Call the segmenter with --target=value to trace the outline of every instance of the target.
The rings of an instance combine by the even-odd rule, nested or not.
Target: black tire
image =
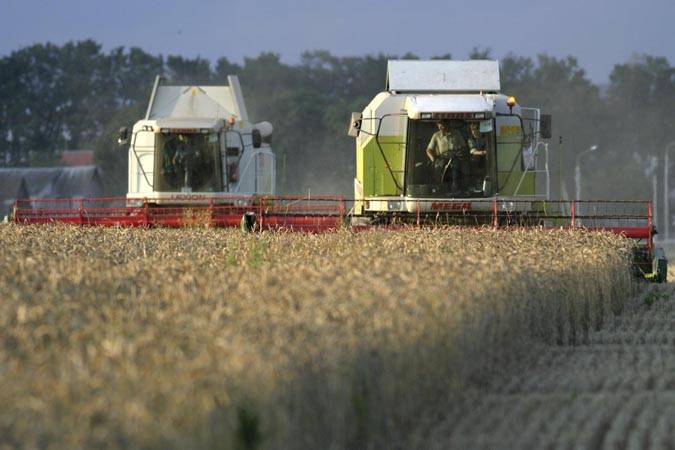
[[[657,261],[656,280],[659,283],[663,283],[667,282],[667,272],[668,268],[667,264],[667,260],[663,259],[660,259]]]
[[[246,212],[242,217],[240,224],[240,229],[245,232],[249,232],[253,231],[256,225],[256,216],[255,212]]]

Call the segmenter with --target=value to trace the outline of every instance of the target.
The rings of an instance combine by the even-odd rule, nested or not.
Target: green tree
[[[574,57],[556,58],[541,53],[534,63],[532,59],[509,55],[502,60],[502,92],[516,96],[520,105],[540,108],[542,112],[552,114],[553,118],[553,139],[550,148],[550,168],[555,173],[562,173],[567,192],[573,195],[573,171],[577,156],[593,145],[605,147],[602,137],[606,134],[604,118],[604,106],[599,94],[599,89],[586,76],[585,72]],[[558,183],[554,183],[553,187],[557,194]],[[559,141],[562,136],[563,146],[559,145]],[[562,160],[562,167],[558,164]]]
[[[171,80],[178,81],[204,82],[211,81],[212,77],[212,74],[209,61],[200,57],[192,59],[185,58],[181,56],[169,56],[166,61],[167,75]]]
[[[88,40],[57,45],[47,43],[25,47],[0,58],[0,165],[54,164],[62,149],[95,146],[97,163],[107,175],[111,192],[125,193],[127,153],[115,145],[118,128],[132,125],[144,115],[155,75],[162,75],[177,81],[224,81],[229,74],[238,74],[252,121],[268,120],[276,127],[273,145],[286,180],[283,187],[287,192],[322,191],[351,194],[354,165],[354,142],[344,134],[351,111],[361,111],[379,91],[384,90],[387,61],[398,57],[385,54],[339,57],[324,50],[303,53],[298,64],[285,64],[275,53],[262,53],[237,65],[223,56],[213,66],[204,58],[152,55],[138,48],[115,48],[105,53],[95,41]],[[572,175],[577,156],[595,144],[601,150],[583,157],[584,197],[609,198],[625,197],[646,198],[651,189],[647,182],[654,157],[662,158],[663,148],[674,139],[671,126],[675,112],[675,74],[667,59],[639,54],[626,63],[616,65],[604,90],[590,81],[574,57],[557,58],[543,54],[533,58],[509,54],[501,60],[502,92],[516,96],[521,105],[536,107],[554,116],[550,166],[555,174],[560,155],[568,192],[573,193]],[[491,58],[491,49],[476,47],[469,53],[470,58]],[[564,146],[559,147],[557,136],[564,136]],[[417,56],[405,53],[402,58],[413,59]]]

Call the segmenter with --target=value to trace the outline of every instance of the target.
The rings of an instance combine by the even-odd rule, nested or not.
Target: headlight
[[[514,211],[515,207],[515,205],[513,201],[509,201],[507,202],[503,202],[502,205],[502,210],[504,210],[510,212]]]

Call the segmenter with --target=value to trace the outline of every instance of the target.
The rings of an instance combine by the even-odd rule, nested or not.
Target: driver
[[[452,175],[452,185],[451,190],[458,191],[460,187],[460,183],[464,177],[468,174],[469,152],[467,144],[464,138],[458,128],[452,127],[449,120],[442,120],[437,123],[438,131],[434,133],[426,149],[426,153],[434,168],[434,178],[437,183],[443,183],[446,172],[450,167]]]
[[[187,136],[183,134],[179,134],[173,159],[173,163],[176,173],[183,176],[183,187],[191,187],[192,181],[192,169],[194,153],[190,147]]]
[[[183,165],[185,161],[191,154],[189,147],[187,144],[187,137],[183,134],[178,134],[174,153],[173,162],[174,166]]]
[[[470,130],[470,135],[468,143],[470,150],[470,154],[475,157],[486,156],[486,146],[485,139],[481,135],[478,122],[473,122],[469,124]]]

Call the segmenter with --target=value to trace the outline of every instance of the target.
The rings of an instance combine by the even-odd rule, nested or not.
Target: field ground
[[[633,443],[626,430],[642,430],[650,421],[661,430],[672,413],[671,393],[672,308],[658,287],[631,307],[630,301],[640,290],[630,277],[629,246],[615,235],[564,231],[552,232],[449,229],[354,233],[347,231],[317,235],[285,233],[244,234],[236,230],[191,229],[151,230],[7,226],[0,231],[0,448],[112,448],[337,449],[538,446],[542,444]],[[651,442],[672,438],[672,431],[658,432]],[[656,407],[644,407],[652,398]]]
[[[516,373],[509,373],[495,379],[488,388],[466,393],[455,404],[448,407],[448,412],[437,427],[428,431],[429,438],[421,447],[434,448],[533,448],[663,449],[675,447],[675,285],[655,285],[634,300],[633,305],[622,315],[613,319],[602,329],[591,334],[589,343],[578,346],[536,346]]]

